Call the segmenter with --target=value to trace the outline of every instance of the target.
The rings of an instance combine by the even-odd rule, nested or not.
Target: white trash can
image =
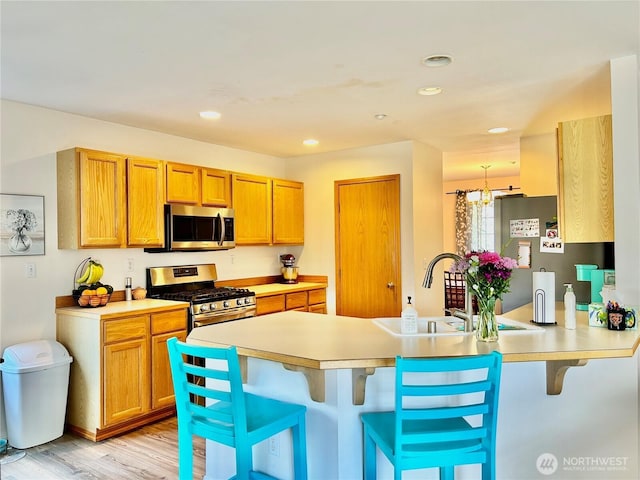
[[[18,449],[25,449],[51,441],[63,435],[68,391],[70,364],[73,360],[64,346],[54,340],[39,340],[14,345],[6,348],[3,354],[4,363],[0,363],[2,377],[8,439],[10,445]]]

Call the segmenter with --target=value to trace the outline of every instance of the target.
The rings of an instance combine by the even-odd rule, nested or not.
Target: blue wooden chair
[[[502,357],[497,351],[487,355],[436,359],[418,359],[396,357],[395,411],[365,413],[361,414],[364,430],[364,456],[365,480],[374,480],[376,476],[376,445],[394,466],[394,479],[400,480],[404,470],[439,467],[441,480],[453,480],[455,465],[482,464],[482,480],[495,479],[495,452],[497,413]]]
[[[179,480],[193,480],[193,447],[192,434],[235,448],[236,456],[236,475],[232,478],[240,480],[274,478],[253,470],[252,446],[284,430],[292,429],[295,480],[303,480],[307,478],[305,406],[280,401],[244,392],[236,348],[216,348],[191,345],[180,341],[174,337],[167,341],[176,401],[178,429]],[[202,386],[192,383],[192,376],[205,377],[207,385]],[[216,360],[205,366],[197,366],[193,358]],[[196,396],[204,397],[207,406],[198,405]],[[192,357],[187,362],[184,356]]]

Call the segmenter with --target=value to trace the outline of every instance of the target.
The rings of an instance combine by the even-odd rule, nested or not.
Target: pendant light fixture
[[[489,169],[491,165],[482,165],[481,168],[483,168],[485,172],[484,175],[485,179],[485,183],[484,188],[481,193],[481,201],[484,206],[489,205],[492,201],[493,200],[492,193],[488,186],[487,177],[487,173],[488,167]]]

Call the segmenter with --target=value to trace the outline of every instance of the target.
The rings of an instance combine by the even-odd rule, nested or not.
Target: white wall
[[[145,268],[150,266],[209,262],[216,263],[220,280],[279,273],[276,249],[268,247],[245,247],[223,252],[152,254],[144,253],[142,249],[57,250],[56,179],[56,151],[77,146],[222,168],[236,171],[285,177],[284,160],[205,143],[2,100],[2,135],[0,192],[5,193],[45,195],[45,256],[22,256],[2,257],[0,327],[0,347],[40,338],[55,338],[54,300],[56,296],[69,295],[73,287],[73,276],[78,263],[88,256],[95,256],[101,260],[105,268],[104,282],[111,284],[117,289],[122,289],[125,276],[133,276],[134,285],[145,285]],[[37,278],[25,278],[24,266],[28,262],[36,265]],[[134,258],[135,270],[132,275],[127,273],[126,258]]]
[[[416,142],[402,142],[391,144],[360,148],[287,159],[286,167],[289,178],[305,182],[305,246],[299,261],[306,271],[328,276],[327,302],[329,313],[335,313],[335,250],[334,181],[394,174],[400,174],[401,194],[401,229],[402,297],[411,296],[416,299],[416,306],[421,314],[434,306],[437,300],[442,300],[442,294],[436,297],[438,290],[428,291],[420,287],[422,279],[416,266],[417,259],[424,255],[434,256],[441,251],[442,206],[439,194],[442,188],[442,164],[440,151]],[[425,210],[420,205],[429,206],[427,215],[417,215]]]
[[[134,285],[145,285],[145,267],[197,263],[216,263],[220,280],[279,274],[278,253],[285,253],[281,247],[244,247],[222,252],[152,254],[144,253],[143,249],[57,250],[57,221],[56,152],[76,146],[222,168],[237,171],[285,178],[284,160],[276,158],[91,119],[3,100],[1,105],[2,137],[0,164],[0,192],[7,194],[26,194],[43,195],[45,204],[45,255],[0,257],[0,353],[9,345],[37,339],[56,339],[55,296],[71,295],[75,270],[80,261],[89,256],[100,258],[105,268],[104,282],[122,290],[125,276],[133,276]],[[26,278],[24,272],[26,262],[35,264],[37,278]],[[2,393],[0,388],[0,437],[5,438]],[[127,273],[126,258],[133,258],[135,267],[133,274]]]

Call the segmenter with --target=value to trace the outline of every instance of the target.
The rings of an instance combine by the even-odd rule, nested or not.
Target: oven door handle
[[[237,310],[232,313],[226,312],[222,314],[208,315],[205,316],[201,315],[197,316],[200,318],[194,318],[192,322],[192,328],[196,328],[213,324],[253,317],[256,316],[256,310],[254,306],[253,308],[245,308]]]

